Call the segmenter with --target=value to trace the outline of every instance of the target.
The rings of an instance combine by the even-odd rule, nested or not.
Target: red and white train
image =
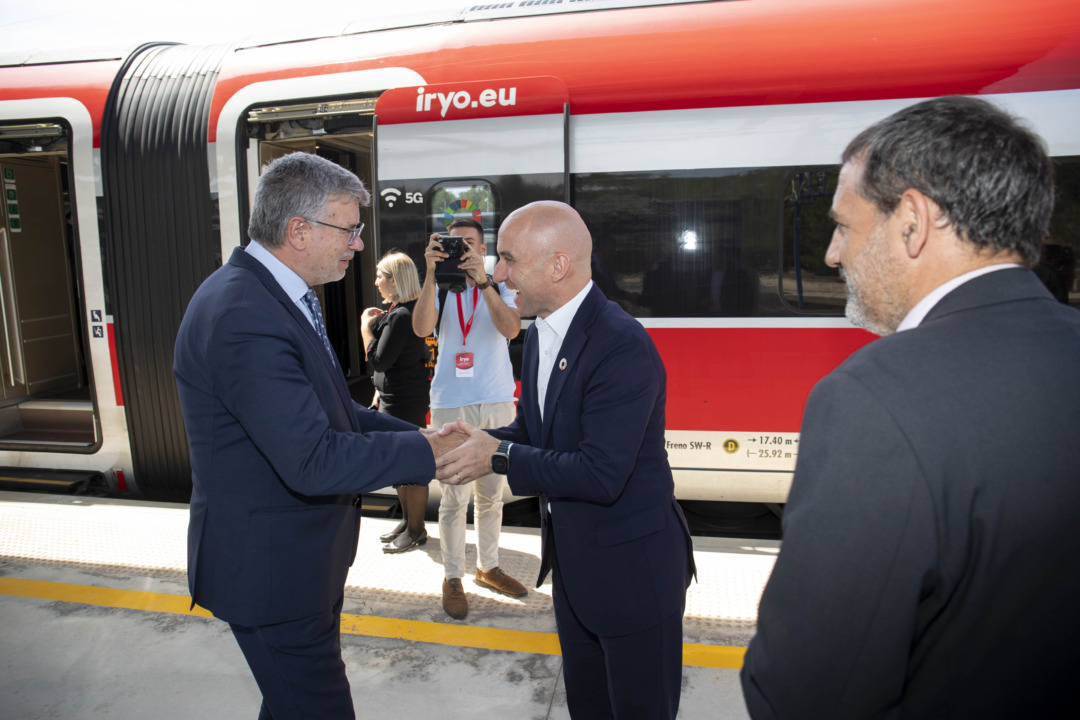
[[[362,308],[374,305],[373,263],[393,247],[420,259],[426,236],[460,214],[483,219],[494,255],[498,223],[509,211],[536,199],[558,199],[574,204],[594,233],[596,281],[650,330],[668,371],[667,442],[680,499],[783,503],[796,460],[802,407],[813,383],[873,337],[846,323],[843,282],[822,261],[832,230],[827,216],[841,149],[859,130],[909,103],[944,94],[982,95],[1024,118],[1045,139],[1058,167],[1059,198],[1046,266],[1064,301],[1080,306],[1074,271],[1080,238],[1080,4],[1073,0],[911,0],[901,5],[873,0],[725,0],[690,2],[595,0],[512,0],[435,12],[424,22],[342,21],[332,35],[260,38],[204,47],[159,43],[66,56],[0,55],[0,159],[5,197],[0,235],[0,476],[46,483],[93,477],[115,490],[155,499],[186,500],[190,489],[187,447],[171,369],[174,336],[190,295],[236,245],[243,244],[253,188],[263,163],[288,151],[317,152],[355,171],[374,190],[361,253],[343,281],[322,289],[329,331],[358,399],[370,394],[357,329]]]

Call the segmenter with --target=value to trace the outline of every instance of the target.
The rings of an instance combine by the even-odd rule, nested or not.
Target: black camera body
[[[463,238],[459,236],[439,236],[438,240],[448,257],[435,265],[435,276],[437,284],[440,288],[445,286],[451,293],[460,293],[466,289],[466,272],[460,269],[461,258],[466,248]]]

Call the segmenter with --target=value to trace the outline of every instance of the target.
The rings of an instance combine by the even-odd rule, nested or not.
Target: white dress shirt
[[[573,319],[593,284],[591,279],[584,288],[568,302],[544,318],[537,318],[535,322],[538,334],[538,351],[537,394],[541,419],[542,420],[547,390],[559,351]],[[560,370],[565,369],[565,364],[561,364]]]
[[[294,271],[283,263],[266,248],[257,241],[253,240],[245,248],[246,252],[251,255],[268,269],[286,294],[297,306],[317,331],[318,328],[304,299],[309,287],[305,281]]]

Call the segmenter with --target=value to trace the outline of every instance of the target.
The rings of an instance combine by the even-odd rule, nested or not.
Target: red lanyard
[[[468,323],[465,322],[461,298],[461,293],[457,293],[457,307],[460,325],[462,330],[463,340],[463,347],[466,343],[467,337],[471,328],[474,318],[479,295],[479,290],[474,284],[473,299],[473,306]]]

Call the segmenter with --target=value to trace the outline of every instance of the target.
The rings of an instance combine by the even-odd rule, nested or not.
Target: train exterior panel
[[[15,469],[88,469],[116,488],[156,498],[185,500],[190,484],[186,444],[171,374],[171,344],[190,294],[245,236],[252,192],[263,164],[286,151],[317,152],[357,172],[373,190],[373,206],[364,210],[366,248],[343,281],[320,290],[332,341],[358,399],[370,394],[356,326],[363,308],[375,304],[374,263],[389,249],[402,249],[420,262],[426,237],[459,216],[483,221],[494,256],[498,224],[513,209],[537,199],[564,200],[579,209],[594,234],[594,279],[649,329],[668,371],[667,441],[680,499],[784,502],[795,463],[803,404],[814,382],[874,337],[843,320],[844,282],[821,261],[832,230],[827,214],[843,147],[860,129],[914,101],[942,94],[980,94],[1025,118],[1046,141],[1059,169],[1059,198],[1045,271],[1064,302],[1080,305],[1074,265],[1080,241],[1080,6],[1073,2],[913,2],[901,14],[885,3],[848,0],[821,8],[790,0],[642,3],[589,0],[565,7],[515,3],[467,8],[431,24],[401,27],[360,20],[331,37],[251,38],[229,46],[187,47],[152,43],[80,62],[0,62],[0,160],[17,201],[8,205],[0,269],[6,308],[18,317],[20,288],[37,282],[31,265],[19,259],[19,241],[47,236],[69,255],[64,291],[72,298],[71,368],[38,393],[23,388],[35,352],[26,331],[4,351],[5,396],[0,397],[0,465]],[[34,407],[62,400],[82,409],[90,424],[66,419],[38,429]],[[20,199],[42,188],[53,203],[34,213]],[[58,233],[70,208],[71,232]]]

